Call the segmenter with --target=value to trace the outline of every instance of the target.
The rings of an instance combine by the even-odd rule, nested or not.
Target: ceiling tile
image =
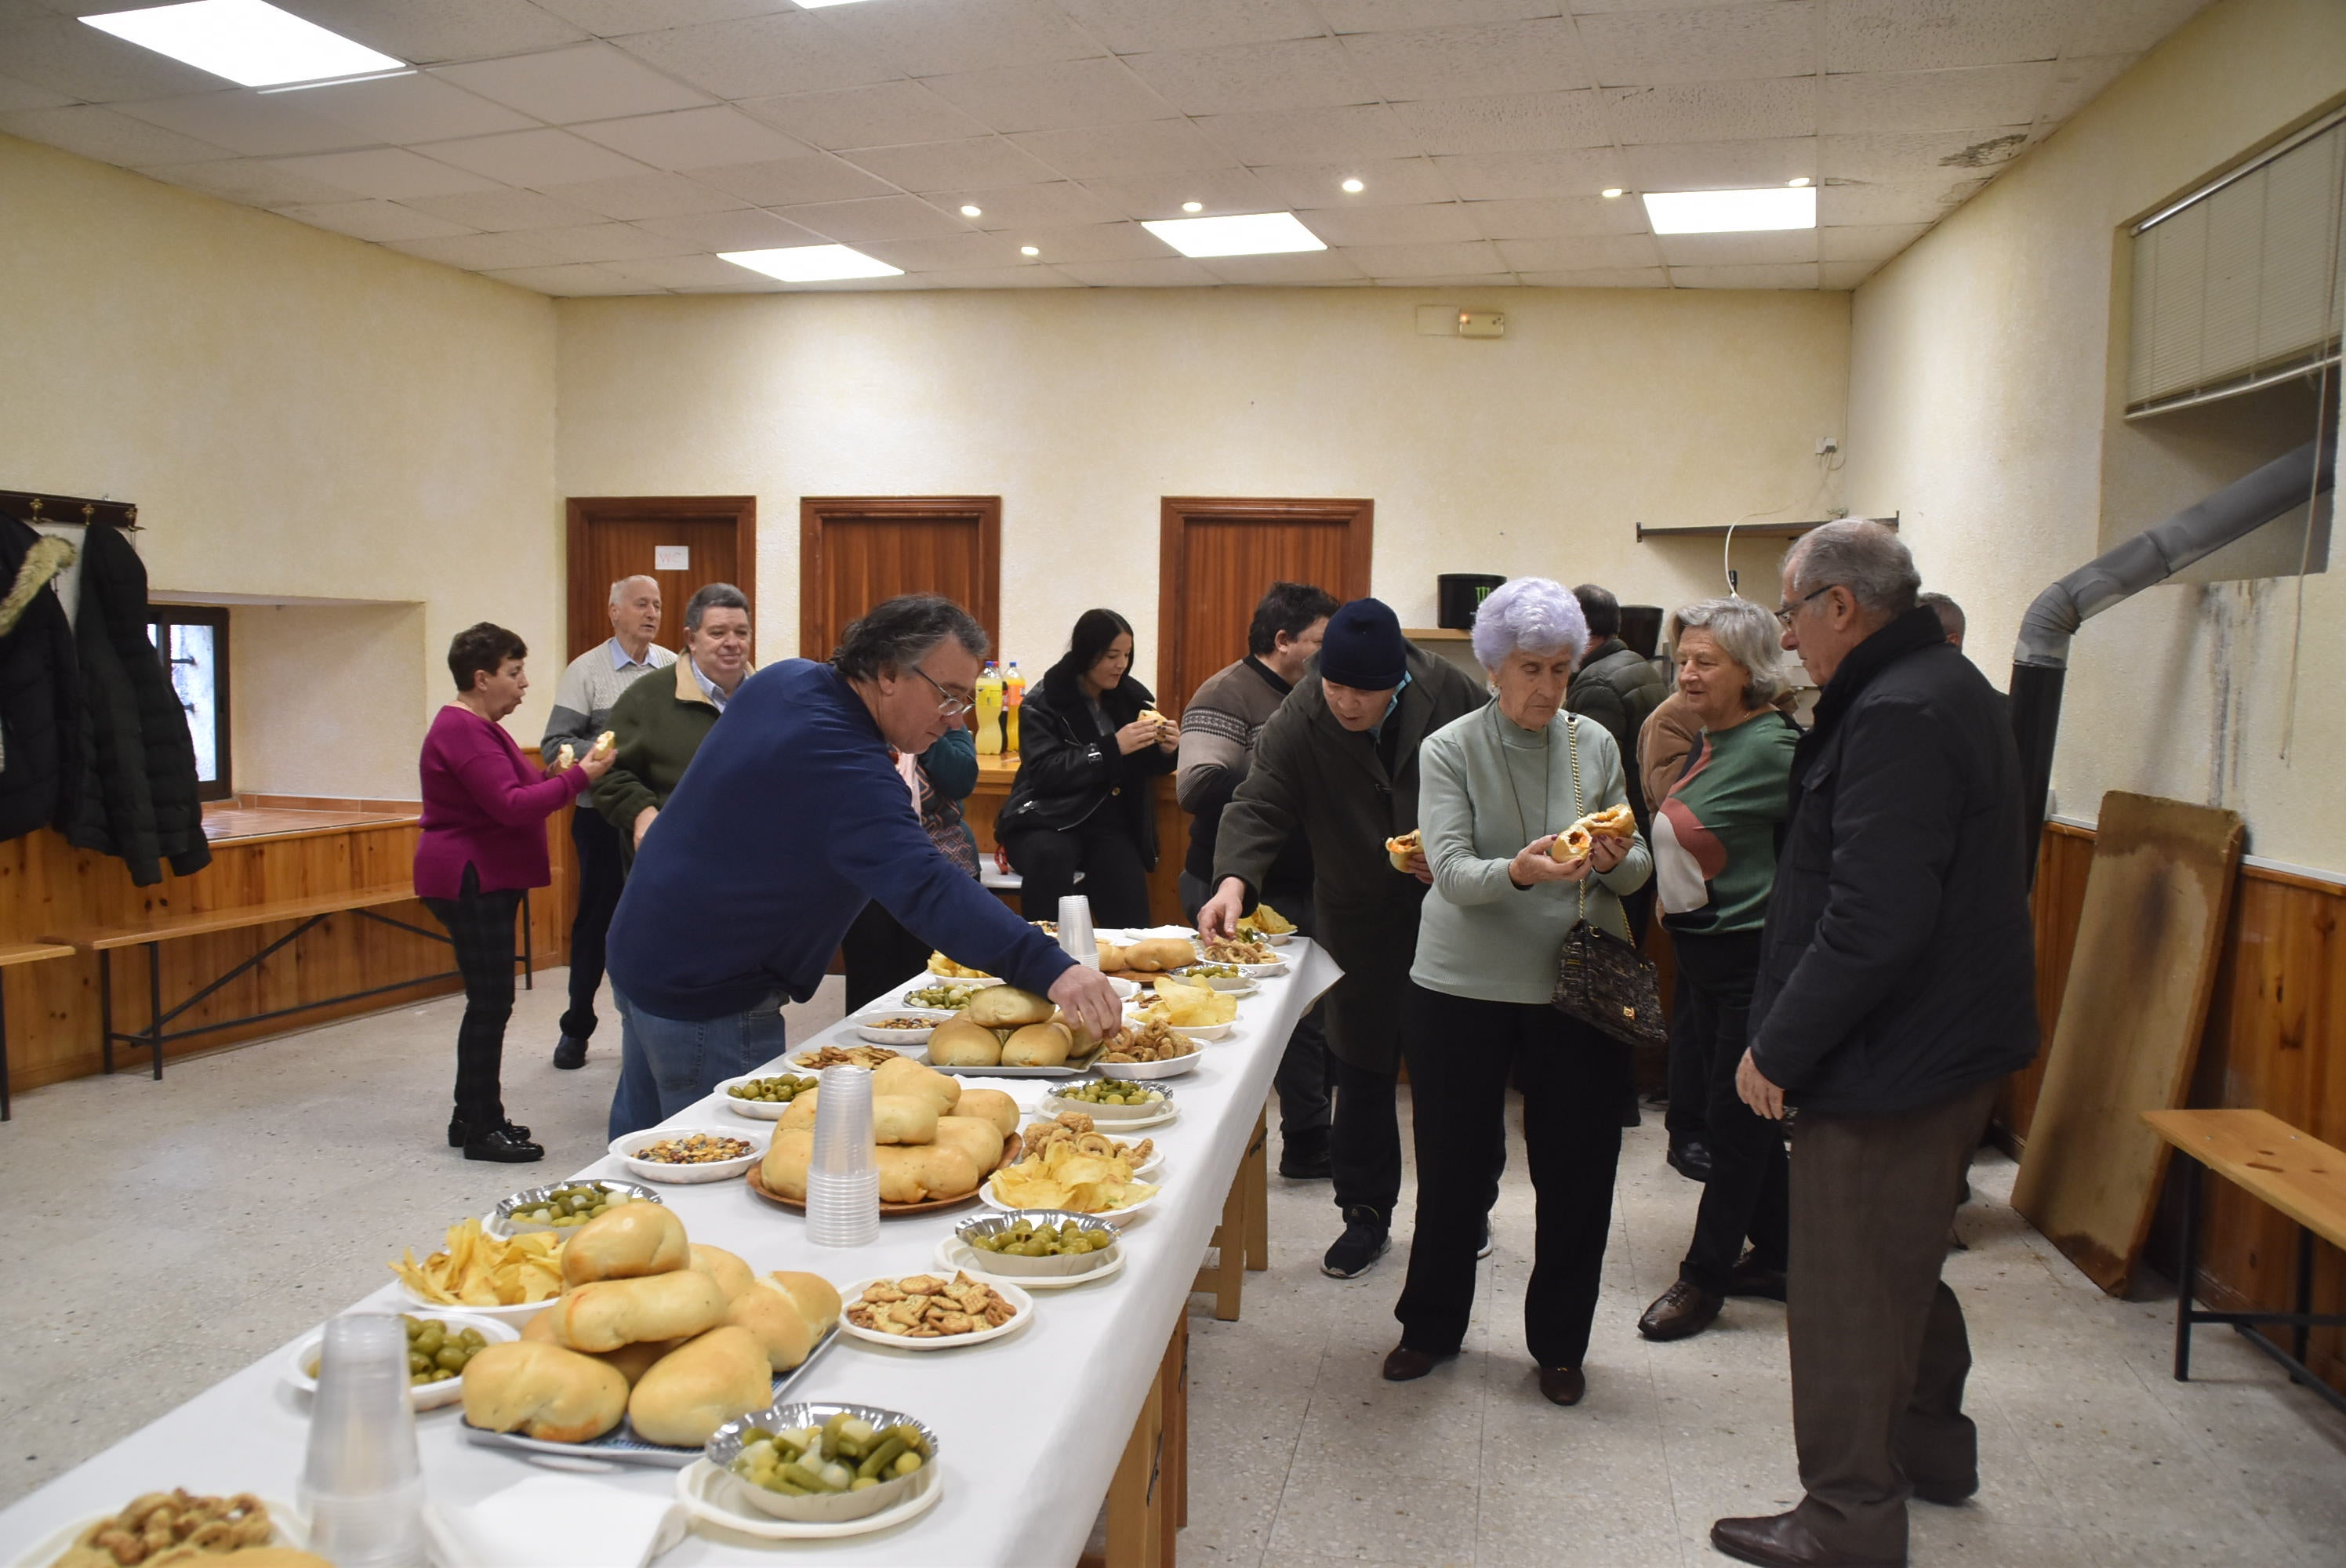
[[[2066,58],[2055,64],[2052,80],[2038,106],[2040,118],[2050,123],[2066,118],[2078,111],[2142,58],[2138,54],[2116,55]]]
[[[1819,195],[1819,222],[1830,225],[1872,225],[1934,222],[1977,191],[1985,182],[1978,178],[1950,180],[1943,178],[1921,183],[1828,185]]]
[[[648,232],[709,251],[737,251],[821,243],[821,237],[772,213],[755,209],[740,209],[726,211],[642,219],[638,227]]]
[[[564,297],[610,296],[658,291],[651,285],[644,284],[601,267],[586,264],[490,270],[482,275],[541,293]]]
[[[2029,132],[2008,127],[1931,132],[1887,133],[1854,136],[1837,135],[1821,137],[1815,173],[1824,180],[1922,181],[1942,177],[1943,170],[1956,170],[1955,178],[1969,171],[1989,172],[2020,155],[2029,141]]]
[[[597,36],[609,37],[740,18],[786,9],[786,0],[534,0],[539,7]]]
[[[1123,217],[1160,217],[1178,209],[1135,211],[1107,199],[1097,187],[1088,188],[1071,181],[1053,181],[1048,183],[931,193],[926,199],[943,211],[958,216],[961,205],[977,206],[982,216],[962,220],[984,231],[1023,227],[1060,227],[1114,221]],[[1260,210],[1250,208],[1229,210]]]
[[[362,193],[296,173],[260,159],[238,158],[144,168],[139,171],[151,178],[254,207],[273,208],[353,199]]]
[[[1217,258],[1200,263],[1223,283],[1259,286],[1285,286],[1364,281],[1367,276],[1344,249],[1260,256]]]
[[[1239,162],[1257,166],[1322,163],[1351,163],[1406,158],[1419,151],[1415,138],[1390,107],[1381,105],[1261,111],[1204,117],[1197,122],[1200,128]]]
[[[1168,117],[1175,108],[1148,87],[1124,62],[1103,57],[1076,61],[1047,62],[930,78],[923,85],[995,130],[1011,131],[1063,128]]]
[[[1413,273],[1402,272],[1377,277],[1372,281],[1379,287],[1421,290],[1512,288],[1517,281],[1514,274],[1506,272],[1422,276]]]
[[[564,131],[548,128],[425,144],[422,148],[432,157],[514,186],[537,187],[620,178],[646,173],[646,166]]]
[[[2065,57],[2137,53],[2146,50],[2208,5],[2210,0],[2089,0],[2067,8],[2067,25],[2063,31],[2061,48]]]
[[[671,173],[647,173],[597,180],[548,185],[545,193],[614,220],[631,220],[728,210],[740,208],[747,200],[686,176]]]
[[[521,235],[499,233],[392,241],[389,247],[427,260],[471,270],[534,266],[558,263],[565,258]]]
[[[887,184],[834,157],[820,155],[694,171],[696,180],[760,206],[780,206],[895,194]]]
[[[406,149],[390,148],[270,160],[274,167],[293,175],[318,179],[366,196],[393,200],[495,190],[496,182]]]
[[[1459,203],[1432,205],[1370,207],[1316,210],[1305,221],[1305,227],[1330,245],[1346,247],[1369,245],[1387,246],[1478,240],[1485,237]]]
[[[1610,234],[1565,238],[1502,240],[1497,247],[1507,265],[1520,272],[1561,272],[1598,270],[1621,268],[1655,268],[1660,259],[1655,237],[1644,234]]]
[[[92,159],[129,167],[152,164],[174,164],[234,157],[230,149],[165,129],[94,104],[0,113],[0,132],[54,146]]]
[[[525,0],[403,0],[388,5],[380,0],[299,0],[294,7],[304,18],[369,46],[413,63],[425,64],[554,48],[582,39],[583,32]]]
[[[1412,29],[1557,16],[1566,9],[1557,0],[1317,0],[1316,8],[1331,27],[1340,33]]]
[[[77,99],[106,102],[217,90],[227,85],[224,79],[61,15],[0,21],[0,56],[11,76]]]
[[[1929,223],[1917,223],[1900,225],[1830,225],[1821,229],[1821,259],[1829,263],[1859,260],[1878,262],[1897,254],[1929,230]]]
[[[1697,234],[1659,236],[1657,241],[1665,263],[1674,268],[1689,267],[1814,262],[1819,260],[1819,233],[1813,229],[1752,233]]]
[[[1824,78],[1819,127],[1831,133],[1917,131],[1995,126],[2024,126],[2031,123],[2052,82],[2054,66],[2042,63],[1947,70],[1851,74]]]
[[[2043,0],[1828,0],[1823,8],[1824,68],[1831,72],[1894,71],[1967,66],[2051,59],[2060,52],[2063,34],[2069,30],[2066,6]]]
[[[1604,122],[1596,93],[1584,90],[1441,100],[1397,105],[1392,111],[1422,143],[1422,150],[1436,154],[1472,154],[1605,146],[1615,138]]]
[[[463,227],[388,201],[369,200],[336,203],[298,205],[275,209],[284,217],[361,239],[377,241],[457,236],[466,232]]]
[[[74,96],[7,76],[0,76],[0,112],[65,107],[76,102]]]
[[[701,249],[694,244],[654,234],[622,221],[572,228],[530,231],[527,238],[532,243],[555,253],[558,260],[569,262],[595,262],[677,255]]]
[[[1800,290],[1818,287],[1819,269],[1816,263],[1788,263],[1782,264],[1675,267],[1668,270],[1672,286],[1682,288]]]
[[[1506,269],[1494,246],[1487,241],[1391,246],[1359,246],[1347,248],[1346,255],[1373,278],[1426,278],[1475,275],[1502,272]]]
[[[822,25],[910,76],[928,76],[1050,60],[1090,57],[1103,53],[1101,46],[1046,0],[888,0],[883,4],[843,5],[821,17]]]
[[[715,255],[686,255],[673,257],[616,260],[607,264],[607,270],[635,281],[668,289],[720,290],[731,288],[739,281],[756,275]]]
[[[308,114],[280,95],[262,96],[241,87],[229,90],[119,105],[119,113],[247,155],[261,157],[321,151],[367,145],[374,139],[338,123]]]
[[[880,260],[912,272],[923,272],[979,268],[1011,268],[1039,265],[1035,261],[1022,257],[1019,239],[997,233],[963,233],[929,238],[872,242],[858,248]]]
[[[1884,264],[1878,260],[1824,261],[1820,268],[1820,288],[1831,290],[1852,290]]]
[[[709,101],[705,96],[650,68],[609,44],[591,42],[566,48],[441,67],[436,75],[472,92],[556,125],[703,106]]]
[[[1462,199],[1477,199],[1583,195],[1627,184],[1624,154],[1609,148],[1441,158],[1433,161]]]
[[[514,109],[486,100],[430,73],[413,74],[311,88],[286,96],[304,109],[361,131],[372,140],[398,144],[456,138],[532,127],[536,122]]]
[[[1765,3],[1723,5],[1700,9],[1625,12],[1582,16],[1576,25],[1600,85],[1613,86],[1743,80],[1809,75],[1819,70],[1816,20],[1809,0],[1769,0]]]
[[[901,196],[791,206],[780,209],[780,215],[831,240],[852,245],[870,240],[916,239],[967,232],[965,224],[912,197]]]
[[[1627,149],[1627,188],[1633,190],[1669,190],[1729,189],[1783,184],[1795,178],[1815,179],[1827,170],[1821,168],[1818,139],[1811,137],[1720,142],[1637,145]]]
[[[1062,264],[1058,270],[1079,283],[1098,287],[1202,287],[1217,285],[1219,279],[1196,260],[1176,256],[1109,262]]]
[[[1812,136],[1819,130],[1817,86],[1812,77],[1608,88],[1603,94],[1614,130],[1624,144],[1702,142]]]
[[[1150,219],[1265,212],[1291,205],[1272,193],[1254,172],[1234,167],[1175,175],[1147,176],[1123,181],[1087,181],[1083,188],[1102,205],[1116,209],[1109,215]],[[1184,214],[1183,203],[1193,200],[1201,203],[1201,214]],[[992,209],[985,219],[977,221],[991,224]]]
[[[1345,38],[1342,46],[1362,76],[1387,97],[1397,101],[1587,87],[1592,85],[1589,62],[1572,21],[1545,18],[1480,26],[1448,25],[1424,30],[1358,35]]]
[[[1642,205],[1631,198],[1607,199],[1594,195],[1466,202],[1465,213],[1477,226],[1482,237],[1497,239],[1529,239],[1643,233],[1648,229]]]
[[[1316,38],[1207,50],[1162,52],[1128,56],[1125,64],[1179,111],[1196,117],[1372,103],[1381,96],[1351,68],[1343,47],[1332,39]]]
[[[1202,48],[1321,36],[1322,25],[1300,0],[1182,0],[1177,5],[1163,0],[1059,0],[1064,11],[1109,48],[1123,55],[1157,50]]]
[[[1069,229],[1012,232],[1004,237],[1016,244],[1035,244],[1042,250],[1041,261],[1051,264],[1067,261],[1086,263],[1172,257],[1177,253],[1137,223],[1121,222]]]
[[[955,107],[922,83],[896,81],[844,89],[742,100],[737,107],[810,144],[831,150],[953,139],[984,134],[989,127]]]
[[[847,87],[890,80],[903,74],[888,64],[846,40],[810,13],[791,11],[639,35],[617,39],[618,46],[642,60],[724,98],[739,99]]]
[[[597,216],[586,209],[526,190],[502,188],[474,194],[412,199],[403,204],[472,229],[497,232],[574,226],[587,222]]]
[[[964,188],[1046,182],[1054,178],[1054,170],[1000,136],[894,148],[866,148],[842,155],[848,161],[879,178],[909,191],[926,192]]]
[[[1364,159],[1341,163],[1281,164],[1261,166],[1251,171],[1262,188],[1277,197],[1279,204],[1300,210],[1417,204],[1454,200],[1456,193],[1450,178],[1434,159],[1414,158],[1393,159]],[[1341,182],[1356,177],[1365,188],[1357,194],[1344,191]]]
[[[811,154],[812,148],[729,107],[719,106],[575,125],[572,132],[656,168],[673,170],[730,166]]]
[[[1668,272],[1661,267],[1583,270],[1552,272],[1519,272],[1522,282],[1527,286],[1547,288],[1611,288],[1668,287]]]
[[[1228,167],[1231,158],[1188,120],[1177,118],[1115,126],[1017,134],[1013,141],[1069,178],[1079,179],[1127,178],[1139,175]]]
[[[1031,263],[1015,268],[985,268],[959,270],[920,275],[924,287],[934,289],[964,289],[1066,288],[1079,286],[1054,268]]]

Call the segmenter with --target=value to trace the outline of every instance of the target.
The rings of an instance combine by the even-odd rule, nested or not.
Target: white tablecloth
[[[1280,951],[1291,969],[1241,1003],[1238,1032],[1205,1046],[1199,1069],[1168,1081],[1181,1111],[1177,1122],[1148,1131],[1168,1161],[1159,1198],[1125,1227],[1126,1268],[1115,1281],[1038,1296],[1035,1319],[1018,1334],[963,1349],[919,1354],[843,1338],[792,1388],[792,1397],[874,1403],[917,1415],[939,1432],[945,1492],[936,1508],[907,1525],[849,1540],[769,1544],[697,1532],[661,1560],[662,1567],[769,1562],[776,1553],[844,1563],[939,1566],[1071,1564],[1079,1554],[1202,1258],[1292,1024],[1341,972],[1319,946],[1299,938]],[[295,1498],[307,1440],[309,1399],[282,1380],[291,1341],[0,1513],[0,1562],[66,1523],[112,1512],[148,1489]],[[693,1238],[737,1252],[757,1270],[806,1269],[838,1282],[931,1269],[936,1246],[974,1206],[883,1222],[872,1247],[842,1251],[810,1245],[801,1216],[760,1201],[740,1181],[660,1188]],[[421,1454],[432,1503],[450,1514],[537,1471],[524,1455],[472,1445],[459,1431],[460,1407],[418,1415]],[[601,1479],[645,1495],[666,1496],[675,1482],[674,1470],[620,1467]],[[709,1098],[670,1119],[668,1125],[750,1126]],[[437,1247],[438,1236],[383,1237],[384,1255]],[[389,1281],[355,1308],[400,1311],[403,1303]],[[853,1039],[844,1023],[790,1048]],[[576,1174],[625,1176],[624,1167],[607,1156]],[[517,1186],[553,1176],[516,1166]],[[1028,1104],[1050,1081],[1022,1080]]]

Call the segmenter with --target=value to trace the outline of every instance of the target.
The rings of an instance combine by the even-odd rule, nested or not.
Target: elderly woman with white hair
[[[1738,597],[1704,600],[1678,611],[1678,689],[1699,728],[1676,782],[1656,808],[1652,841],[1659,901],[1683,984],[1672,1043],[1683,1042],[1702,1064],[1705,1128],[1711,1166],[1679,1278],[1638,1319],[1639,1332],[1651,1340],[1674,1340],[1698,1333],[1717,1318],[1729,1295],[1783,1299],[1789,1224],[1787,1157],[1780,1129],[1742,1103],[1736,1084],[1760,953],[1761,932],[1775,879],[1777,838],[1790,813],[1790,773],[1799,730],[1771,705],[1783,689],[1777,617],[1756,604]]]
[[[1557,1405],[1577,1404],[1609,1223],[1630,1049],[1552,1006],[1565,937],[1581,920],[1626,936],[1621,896],[1645,884],[1652,863],[1643,838],[1596,837],[1584,857],[1558,860],[1550,850],[1579,818],[1627,803],[1627,778],[1617,743],[1600,723],[1562,710],[1570,677],[1588,640],[1583,611],[1570,591],[1547,578],[1517,578],[1494,590],[1478,610],[1472,643],[1494,690],[1494,702],[1428,737],[1421,752],[1420,829],[1434,882],[1423,907],[1402,1031],[1413,1098],[1419,1194],[1406,1285],[1395,1310],[1402,1338],[1383,1366],[1387,1380],[1420,1378],[1461,1348],[1471,1314],[1491,1169],[1503,1144],[1505,1095],[1511,1081],[1522,1088],[1528,1166],[1538,1199],[1535,1256],[1525,1307],[1526,1336],[1543,1394]]]

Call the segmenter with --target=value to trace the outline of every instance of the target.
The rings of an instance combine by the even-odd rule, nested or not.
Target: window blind
[[[2342,312],[2340,260],[2346,232],[2346,118],[2333,118],[2138,224],[2132,236],[2133,286],[2127,412],[2129,418],[2245,392],[2339,361]]]

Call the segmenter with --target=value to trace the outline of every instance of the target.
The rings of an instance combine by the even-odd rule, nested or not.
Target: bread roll
[[[761,1162],[760,1174],[765,1186],[778,1196],[803,1202],[806,1194],[813,1136],[811,1125],[781,1127],[776,1132]]]
[[[1005,1142],[1005,1136],[991,1122],[974,1116],[954,1115],[938,1119],[934,1142],[937,1146],[956,1148],[967,1155],[982,1178],[999,1164]]]
[[[1120,973],[1127,967],[1124,955],[1125,950],[1121,946],[1104,938],[1096,938],[1101,971],[1106,973]]]
[[[815,1122],[820,1089],[808,1089],[795,1096],[777,1122],[778,1128],[811,1128]]]
[[[881,1196],[882,1202],[908,1204],[936,1198],[963,1196],[977,1189],[982,1176],[966,1151],[944,1144],[925,1145],[884,1145],[876,1149]]]
[[[755,1273],[742,1258],[724,1249],[702,1244],[692,1244],[689,1249],[688,1268],[709,1275],[717,1280],[729,1300],[749,1288]]]
[[[336,1568],[330,1561],[305,1551],[289,1547],[268,1545],[243,1548],[230,1554],[236,1568]],[[214,1553],[205,1553],[187,1560],[192,1563],[200,1563]],[[180,1561],[177,1556],[157,1560],[174,1563]]]
[[[561,1266],[566,1289],[597,1281],[655,1276],[686,1268],[689,1256],[688,1237],[680,1221],[671,1210],[658,1203],[635,1201],[610,1207],[570,1234],[561,1247]]]
[[[645,1371],[679,1341],[659,1340],[626,1345],[614,1351],[599,1353],[573,1351],[617,1369],[630,1386],[638,1381]],[[554,1333],[556,1308],[550,1308],[529,1319],[521,1331],[523,1340],[557,1345],[561,1343]]]
[[[615,1369],[562,1347],[525,1339],[484,1346],[467,1364],[462,1382],[464,1411],[468,1423],[494,1431],[519,1431],[525,1437],[551,1441],[585,1442],[614,1429],[625,1414],[628,1399],[627,1380]]]
[[[1055,1005],[1044,997],[1005,984],[984,989],[974,994],[964,1012],[969,1022],[985,1028],[1014,1028],[1049,1021],[1056,1013]]]
[[[719,1325],[676,1349],[648,1371],[627,1400],[627,1412],[637,1434],[650,1442],[677,1447],[700,1447],[724,1423],[744,1413],[763,1410],[770,1403],[772,1385],[768,1350],[756,1336],[740,1327]]]
[[[959,1117],[973,1117],[989,1122],[1005,1137],[1017,1130],[1022,1116],[1015,1100],[1002,1091],[979,1088],[969,1088],[964,1090],[959,1102],[951,1114]]]
[[[1000,1061],[1004,1066],[1058,1066],[1065,1064],[1072,1049],[1073,1040],[1071,1032],[1066,1025],[1055,1022],[1031,1024],[1015,1031],[1002,1047]]]
[[[916,1095],[933,1100],[940,1115],[952,1113],[964,1090],[958,1079],[907,1057],[899,1056],[882,1063],[873,1072],[872,1089],[874,1095]]]
[[[605,1353],[632,1343],[678,1339],[699,1333],[722,1320],[728,1298],[713,1276],[689,1268],[669,1274],[642,1278],[602,1281],[566,1294],[555,1308],[554,1338],[566,1349]]]
[[[872,1100],[872,1137],[875,1145],[923,1145],[934,1142],[939,1115],[934,1101],[924,1095],[874,1095]]]
[[[927,1045],[932,1061],[941,1064],[962,1066],[996,1066],[1001,1061],[1002,1043],[994,1032],[961,1017],[945,1021],[933,1033]]]
[[[1125,949],[1123,954],[1127,969],[1140,972],[1159,972],[1198,962],[1198,951],[1188,940],[1178,938],[1160,938],[1142,941]]]
[[[756,1278],[751,1288],[729,1305],[726,1323],[750,1330],[765,1348],[772,1372],[787,1371],[801,1364],[841,1312],[840,1293],[826,1281],[812,1274],[779,1271]]]

